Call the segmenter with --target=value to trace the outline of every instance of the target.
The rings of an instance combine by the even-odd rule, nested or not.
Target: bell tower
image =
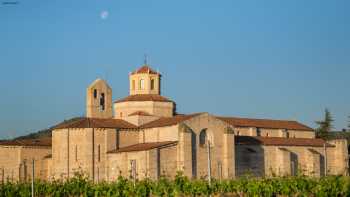
[[[130,95],[151,94],[161,95],[160,94],[160,83],[161,77],[160,73],[155,71],[146,64],[143,65],[143,66],[131,73],[130,73],[129,77],[130,85],[129,89]]]
[[[89,118],[111,118],[113,117],[112,110],[112,90],[109,86],[104,80],[100,79],[96,79],[87,89],[86,104],[86,116]]]

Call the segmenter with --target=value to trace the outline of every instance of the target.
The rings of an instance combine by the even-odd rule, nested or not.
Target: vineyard
[[[35,196],[48,196],[53,197],[72,196],[97,196],[114,197],[140,196],[142,197],[153,196],[220,196],[225,194],[225,196],[252,196],[256,197],[265,196],[318,196],[323,197],[350,196],[350,181],[349,177],[337,176],[330,176],[317,179],[303,176],[274,178],[243,178],[231,180],[212,180],[211,185],[205,180],[191,180],[179,174],[172,180],[163,177],[156,181],[149,180],[135,181],[137,182],[120,177],[114,182],[110,183],[104,182],[94,184],[85,177],[80,175],[67,181],[61,181],[43,182],[37,181],[34,186]],[[31,183],[12,183],[8,182],[1,185],[0,192],[0,196],[13,197],[27,197],[31,196]]]

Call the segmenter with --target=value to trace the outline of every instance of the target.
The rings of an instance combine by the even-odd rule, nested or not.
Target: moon
[[[109,12],[105,10],[101,12],[100,15],[101,19],[105,20],[106,19],[108,18],[109,14]]]

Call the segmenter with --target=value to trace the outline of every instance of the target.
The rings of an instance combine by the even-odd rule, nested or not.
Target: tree
[[[350,133],[350,115],[347,117],[349,118],[348,123],[348,130]]]
[[[325,115],[324,120],[318,121],[316,121],[316,124],[320,125],[319,126],[316,131],[318,137],[323,138],[327,138],[329,133],[332,129],[333,128],[333,124],[332,124],[334,120],[329,110],[326,107],[325,111]]]

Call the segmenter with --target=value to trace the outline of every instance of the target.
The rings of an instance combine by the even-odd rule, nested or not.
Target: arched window
[[[207,136],[206,129],[204,129],[200,132],[199,137],[199,141],[200,145],[205,145],[207,138]]]
[[[145,81],[146,80],[142,79],[140,81],[140,89],[143,90],[145,89]]]
[[[155,83],[154,79],[151,79],[151,90],[154,90],[155,86],[154,88],[155,84],[154,81]]]

